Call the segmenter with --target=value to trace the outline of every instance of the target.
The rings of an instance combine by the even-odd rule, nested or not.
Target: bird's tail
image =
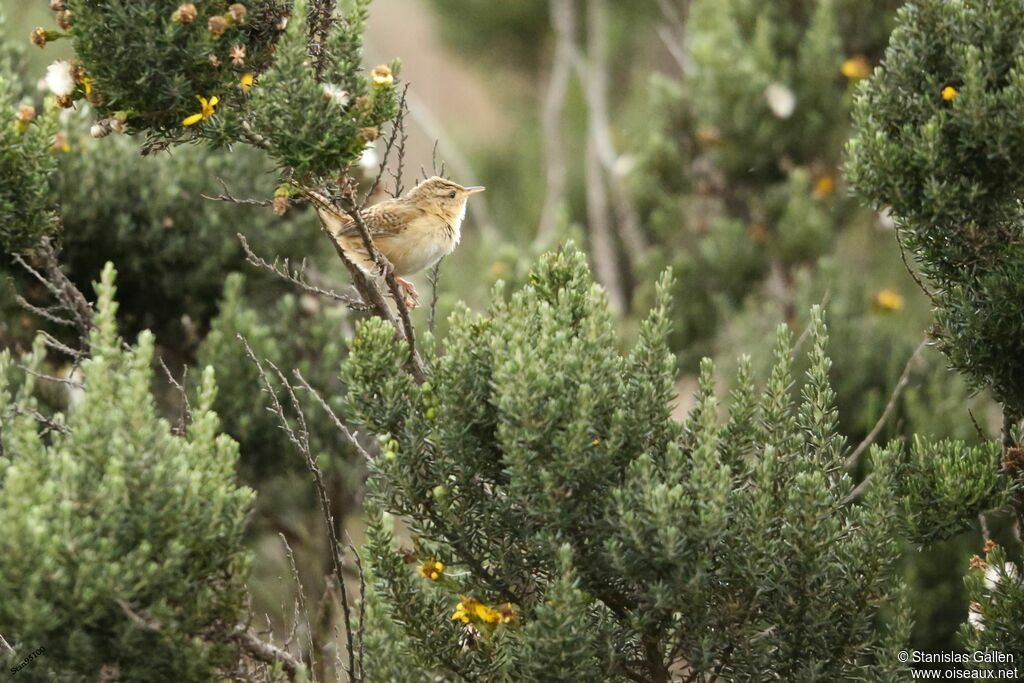
[[[337,236],[341,228],[346,221],[346,217],[335,207],[330,198],[319,192],[312,190],[303,190],[302,195],[315,207],[319,217],[331,234]]]

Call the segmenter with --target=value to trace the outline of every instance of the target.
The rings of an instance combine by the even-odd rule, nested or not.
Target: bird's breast
[[[443,220],[432,216],[417,218],[411,221],[401,235],[389,240],[384,254],[394,265],[399,276],[409,275],[433,266],[439,260],[453,251],[457,245],[460,236],[458,227],[451,226]]]

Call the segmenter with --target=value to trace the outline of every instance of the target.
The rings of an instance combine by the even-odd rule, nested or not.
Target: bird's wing
[[[373,238],[387,238],[401,233],[408,224],[420,214],[419,210],[404,203],[394,200],[385,200],[361,212],[365,226]],[[317,208],[320,216],[332,233],[339,237],[358,236],[359,232],[357,225],[351,217],[322,205]]]

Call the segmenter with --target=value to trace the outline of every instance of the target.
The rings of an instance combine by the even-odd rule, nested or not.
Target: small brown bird
[[[453,252],[461,238],[461,228],[469,196],[484,191],[482,186],[465,187],[446,179],[435,176],[421,182],[401,197],[385,200],[361,212],[365,224],[378,250],[393,264],[396,280],[406,294],[407,303],[414,307],[419,299],[414,286],[403,277],[431,267],[443,257]],[[366,273],[377,276],[377,270],[366,249],[358,228],[350,216],[341,214],[322,201],[317,201],[318,212],[324,224],[335,237],[344,252]]]

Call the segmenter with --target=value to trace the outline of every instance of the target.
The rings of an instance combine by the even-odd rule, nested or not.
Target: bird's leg
[[[413,284],[405,279],[396,276],[395,281],[403,289],[405,303],[408,308],[412,309],[417,307],[419,302],[419,296]]]

